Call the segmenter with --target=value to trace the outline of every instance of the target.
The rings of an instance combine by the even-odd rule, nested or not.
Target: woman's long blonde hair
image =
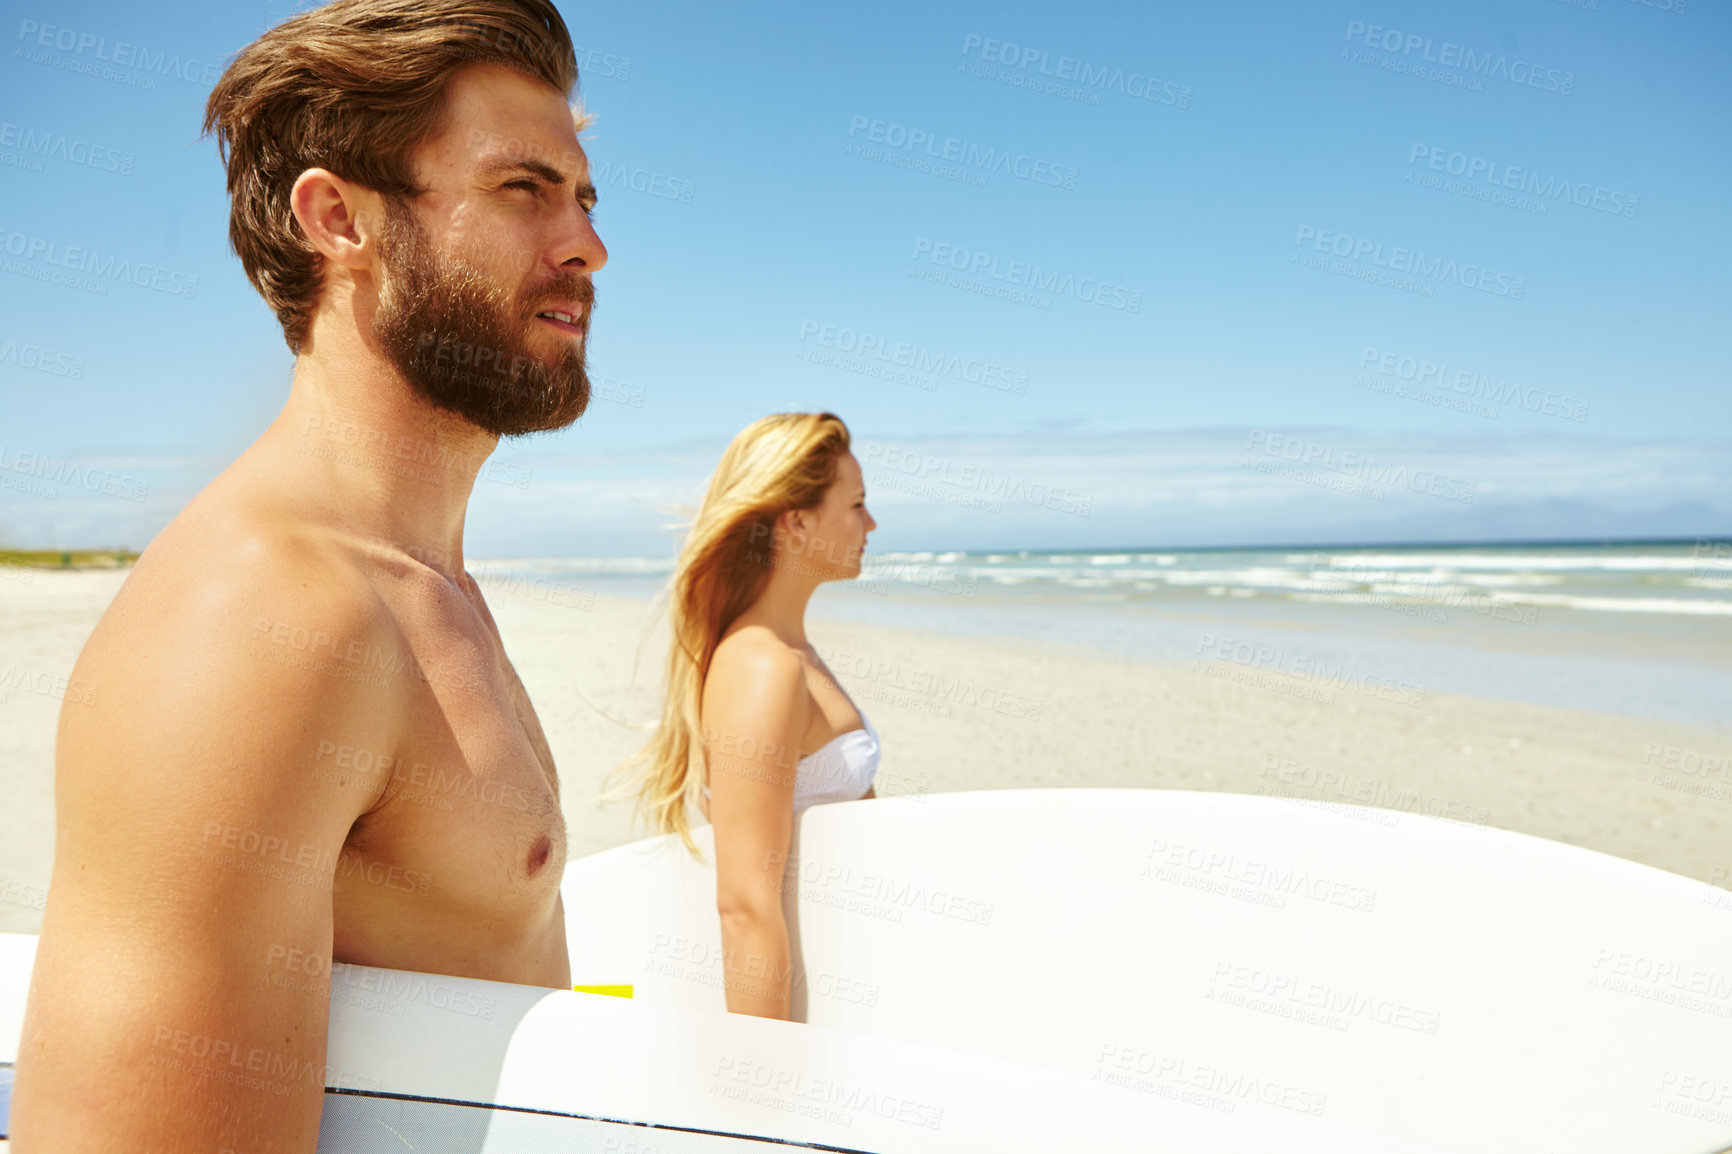
[[[666,694],[659,726],[647,744],[611,774],[628,782],[610,796],[636,796],[637,814],[659,833],[678,833],[692,854],[698,854],[688,815],[708,781],[700,716],[702,690],[715,652],[724,633],[761,595],[771,576],[776,522],[784,511],[816,508],[836,478],[838,459],[850,449],[850,434],[842,419],[831,413],[777,413],[757,420],[736,436],[724,453],[685,538],[668,593],[668,614],[672,637],[667,667]]]

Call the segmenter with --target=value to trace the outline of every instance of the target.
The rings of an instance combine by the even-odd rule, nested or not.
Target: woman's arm
[[[799,740],[808,722],[809,698],[801,657],[765,630],[749,626],[728,638],[716,652],[703,693],[703,724],[710,788],[710,815],[714,831],[727,1006],[731,1012],[786,1019],[789,1011],[790,952],[782,902],[782,882],[793,826],[793,793]]]

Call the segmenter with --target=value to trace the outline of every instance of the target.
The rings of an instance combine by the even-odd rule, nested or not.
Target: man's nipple
[[[550,857],[552,841],[550,837],[544,834],[535,841],[530,850],[527,866],[528,877],[534,878],[546,865]]]

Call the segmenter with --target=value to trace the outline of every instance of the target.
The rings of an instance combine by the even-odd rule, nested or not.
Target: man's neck
[[[450,578],[462,571],[462,540],[466,509],[476,479],[499,438],[423,399],[376,350],[342,340],[321,339],[317,350],[298,356],[288,402],[260,443],[276,452],[300,455],[310,496],[329,498],[336,522],[373,542],[397,547]]]

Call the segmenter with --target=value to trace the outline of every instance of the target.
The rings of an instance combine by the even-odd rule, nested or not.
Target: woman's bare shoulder
[[[805,684],[805,663],[799,652],[766,626],[750,624],[734,629],[720,641],[712,658],[709,673],[710,680],[723,678],[742,689],[788,697],[803,696]]]

